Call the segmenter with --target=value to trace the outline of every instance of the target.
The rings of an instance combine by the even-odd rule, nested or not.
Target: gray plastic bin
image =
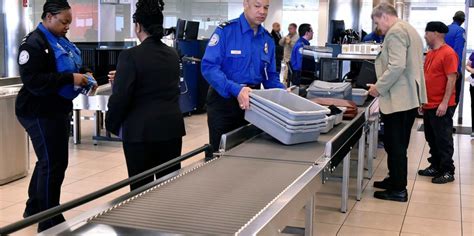
[[[342,99],[351,100],[352,96],[352,88],[350,83],[346,82],[328,82],[316,80],[308,87],[307,92],[307,99],[318,97],[333,98],[337,98]]]
[[[284,144],[289,145],[308,142],[316,141],[319,137],[320,133],[319,129],[313,129],[301,131],[290,130],[280,125],[276,122],[269,118],[265,116],[261,115],[253,110],[250,109],[245,111],[245,119],[254,125],[278,140]]]
[[[285,90],[281,89],[268,89],[266,90],[255,90],[250,93],[250,101],[254,100],[263,105],[275,111],[282,115],[288,119],[296,121],[311,120],[318,119],[323,114],[329,114],[330,110],[322,106],[301,97],[297,95],[290,93]]]
[[[367,90],[359,88],[353,88],[352,91],[352,102],[353,100],[355,104],[356,102],[356,105],[360,106],[364,104],[369,94]]]
[[[318,123],[311,124],[297,125],[292,125],[287,123],[288,119],[281,119],[268,112],[253,104],[249,109],[255,112],[259,114],[258,115],[264,116],[276,122],[281,126],[293,131],[303,131],[319,129],[325,128],[327,125],[327,118],[323,118],[317,122],[320,122]]]
[[[252,100],[250,104],[251,104],[251,108],[254,106],[258,107],[261,110],[265,111],[265,112],[270,114],[275,117],[289,125],[295,126],[312,125],[320,124],[326,122],[326,114],[323,114],[315,116],[314,119],[308,120],[297,121],[289,119],[272,109],[264,105],[256,100]]]

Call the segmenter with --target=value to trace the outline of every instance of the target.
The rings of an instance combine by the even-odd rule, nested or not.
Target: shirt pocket
[[[260,72],[263,73],[268,73],[268,72],[270,65],[270,55],[268,54],[262,53],[260,57],[261,59],[260,68]]]
[[[227,61],[226,63],[232,71],[239,71],[248,69],[246,67],[245,69],[246,59],[246,53],[242,50],[235,49],[233,50],[228,51],[226,55]]]

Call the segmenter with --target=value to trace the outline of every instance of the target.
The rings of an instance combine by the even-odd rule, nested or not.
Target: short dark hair
[[[136,10],[133,16],[133,22],[139,24],[143,27],[144,31],[151,35],[152,38],[160,39],[164,36],[163,19],[163,14],[162,12],[164,8],[164,4],[163,0],[139,0],[136,4]]]
[[[311,31],[312,30],[311,25],[307,23],[304,23],[300,25],[298,29],[298,33],[300,37],[303,37],[306,33]]]
[[[43,12],[40,18],[44,20],[46,17],[47,13],[49,13],[52,15],[56,15],[60,13],[62,11],[72,9],[66,0],[47,0],[43,6]]]
[[[291,27],[297,28],[297,24],[295,23],[290,23],[289,26],[293,26]]]

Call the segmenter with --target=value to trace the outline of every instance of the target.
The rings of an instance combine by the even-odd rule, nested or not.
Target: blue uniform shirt
[[[292,50],[291,56],[291,60],[290,62],[293,70],[296,71],[301,71],[302,67],[303,57],[303,49],[305,45],[310,45],[309,41],[302,37],[300,37],[296,43]]]
[[[241,90],[246,85],[257,85],[262,84],[266,88],[285,88],[283,84],[279,82],[279,75],[276,71],[275,54],[275,47],[273,39],[270,34],[261,26],[259,26],[256,35],[243,14],[238,18],[220,25],[215,31],[209,42],[202,60],[201,70],[204,77],[215,90],[224,98],[237,97]]]
[[[371,32],[371,33],[367,35],[363,38],[363,42],[371,42],[382,43],[384,39],[384,35],[380,35],[380,36],[375,33],[376,32]]]
[[[448,45],[452,47],[458,56],[459,60],[458,68],[458,72],[461,72],[462,56],[463,51],[465,42],[465,30],[461,27],[455,22],[454,22],[448,26],[449,30],[445,37],[445,40]]]

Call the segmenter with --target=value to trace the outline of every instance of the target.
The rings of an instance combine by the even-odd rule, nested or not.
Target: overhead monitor
[[[334,44],[341,44],[344,36],[345,26],[344,21],[342,20],[331,20],[330,25],[328,37],[329,35],[329,38],[330,42]]]
[[[175,38],[178,39],[183,39],[184,37],[185,28],[186,24],[186,20],[179,19],[178,18],[176,27],[176,31],[175,34],[176,32]]]
[[[199,28],[199,22],[193,21],[187,21],[186,25],[185,34],[185,39],[188,40],[196,40],[198,36]]]

